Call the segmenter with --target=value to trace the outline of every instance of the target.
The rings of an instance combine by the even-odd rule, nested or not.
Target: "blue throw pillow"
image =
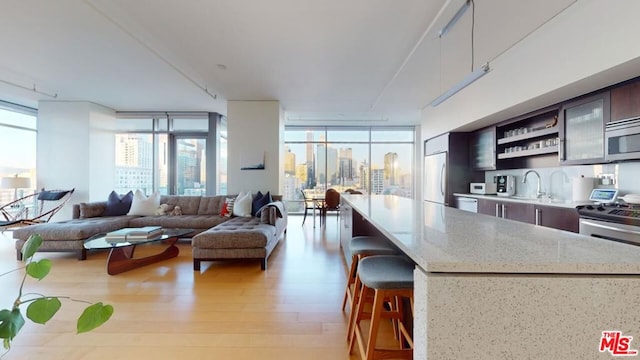
[[[261,209],[264,206],[272,202],[272,198],[269,191],[264,195],[259,191],[254,198],[252,202],[252,206],[251,215],[255,217],[257,215],[257,211]]]
[[[101,216],[117,216],[126,215],[130,210],[133,198],[133,193],[134,192],[130,191],[126,194],[121,196],[114,191],[112,191],[109,196],[107,200],[107,205],[105,210]]]

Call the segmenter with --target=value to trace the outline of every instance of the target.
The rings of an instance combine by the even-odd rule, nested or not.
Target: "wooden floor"
[[[112,320],[90,333],[75,335],[75,320],[85,305],[67,301],[54,319],[44,326],[28,322],[3,360],[18,359],[246,359],[302,359],[306,360],[357,359],[355,355],[349,356],[345,337],[347,313],[343,313],[340,308],[345,282],[346,267],[340,253],[337,224],[334,218],[328,218],[326,229],[312,226],[311,220],[301,226],[302,217],[290,216],[287,236],[276,248],[269,258],[267,271],[261,271],[259,261],[204,262],[201,272],[193,272],[190,242],[181,242],[179,257],[114,276],[107,275],[105,267],[106,252],[90,252],[86,261],[76,261],[75,255],[60,253],[38,253],[35,258],[47,257],[53,261],[52,273],[39,283],[32,279],[27,280],[25,292],[35,292],[47,295],[63,295],[93,302],[103,301],[112,304],[115,310]],[[0,303],[3,308],[8,308],[16,296],[20,278],[17,273],[0,277]],[[0,274],[21,265],[16,261],[13,241],[8,238],[0,237]],[[154,249],[154,244],[137,248],[138,255]]]

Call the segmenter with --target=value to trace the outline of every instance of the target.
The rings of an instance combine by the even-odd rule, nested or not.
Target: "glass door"
[[[201,196],[206,194],[206,136],[198,136],[177,135],[172,136],[175,152],[172,157],[174,173],[172,180],[172,185],[175,190],[173,193],[177,195],[192,195]]]
[[[610,114],[610,101],[609,92],[606,92],[580,99],[563,105],[560,112],[560,147],[559,152],[561,164],[585,164],[600,163],[604,161],[604,125],[608,122]]]

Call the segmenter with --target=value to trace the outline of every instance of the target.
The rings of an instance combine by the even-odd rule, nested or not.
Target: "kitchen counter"
[[[393,196],[363,196],[343,195],[343,200],[372,224],[415,262],[417,266],[428,272],[493,273],[593,273],[640,274],[640,247],[585,236],[573,233],[467,212],[437,204]]]
[[[585,359],[611,359],[611,353],[598,351],[602,332],[615,330],[634,338],[631,349],[639,349],[640,328],[636,320],[640,317],[640,247],[479,214],[475,214],[436,204],[392,196],[342,195],[341,221],[351,221],[353,235],[378,234],[385,236],[416,264],[414,275],[414,359],[518,359],[522,358]]]
[[[454,193],[454,196],[481,199],[485,199],[489,200],[510,202],[521,203],[527,203],[536,205],[540,205],[556,207],[569,208],[574,208],[577,206],[582,205],[593,204],[589,201],[582,201],[576,202],[569,200],[545,199],[546,198],[540,199],[528,198],[516,195],[511,197],[506,197],[494,195],[486,195],[463,193]]]

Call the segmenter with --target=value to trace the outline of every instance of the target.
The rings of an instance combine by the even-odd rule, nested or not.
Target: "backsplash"
[[[602,188],[614,188],[619,190],[621,195],[633,193],[640,194],[640,162],[622,162],[621,163],[590,165],[564,166],[545,168],[537,168],[535,169],[540,175],[542,182],[542,191],[551,195],[553,199],[564,200],[572,200],[573,192],[573,179],[583,176],[597,178],[602,174],[613,174],[615,181],[615,185],[603,185],[598,183],[595,187]],[[485,182],[493,182],[494,175],[511,175],[516,176],[516,195],[535,197],[537,185],[537,178],[533,175],[529,175],[526,184],[522,182],[524,173],[530,169],[509,169],[511,170],[489,171],[485,172]]]

